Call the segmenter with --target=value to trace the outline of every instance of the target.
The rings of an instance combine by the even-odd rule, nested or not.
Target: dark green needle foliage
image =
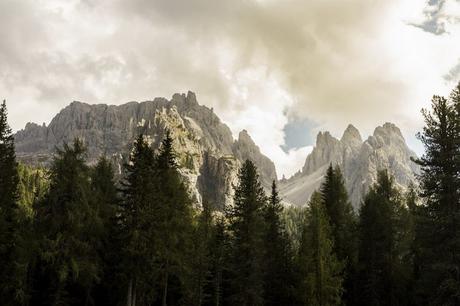
[[[370,189],[364,200],[360,212],[359,235],[360,240],[359,249],[359,270],[360,274],[359,285],[360,294],[359,299],[359,305],[407,305],[409,280],[411,272],[408,263],[403,260],[411,248],[407,241],[408,232],[406,228],[407,224],[406,220],[408,212],[403,203],[403,199],[399,191],[395,187],[393,178],[385,171],[380,171],[376,182]]]
[[[297,295],[300,305],[328,306],[335,305],[340,305],[343,291],[343,281],[342,274],[343,264],[338,260],[334,250],[334,245],[332,233],[332,228],[320,193],[314,192],[307,208],[305,222],[303,226],[302,236],[298,258],[298,267],[300,276]]]
[[[431,110],[423,110],[425,125],[423,132],[418,135],[425,147],[425,154],[417,162],[422,168],[420,179],[421,196],[423,201],[418,214],[416,229],[416,244],[418,248],[419,261],[417,266],[419,278],[417,297],[419,302],[437,305],[460,305],[460,299],[460,169],[460,83],[448,99],[438,96],[433,96]]]
[[[155,185],[155,157],[153,151],[144,139],[143,135],[139,135],[134,144],[129,161],[125,166],[126,176],[122,183],[122,199],[118,213],[121,245],[121,259],[120,268],[125,286],[127,305],[133,306],[137,303],[147,303],[155,298],[158,270],[156,249],[157,243],[156,220],[158,207],[157,196],[154,191]]]
[[[320,190],[321,196],[324,203],[327,214],[331,224],[331,231],[334,242],[334,251],[337,257],[345,266],[343,272],[345,295],[344,297],[349,305],[354,305],[357,293],[354,278],[356,273],[357,257],[357,221],[345,187],[345,182],[341,170],[339,166],[333,167],[332,163],[327,170],[325,178]]]
[[[231,276],[231,289],[230,304],[247,306],[251,305],[255,306],[264,304],[263,279],[263,243],[264,223],[263,212],[265,206],[266,198],[264,191],[260,184],[257,170],[253,162],[247,160],[243,165],[239,173],[239,182],[235,189],[234,204],[227,213],[229,220],[229,228],[232,241]]]
[[[18,166],[15,153],[14,138],[8,123],[6,101],[4,100],[0,106],[0,268],[0,295],[5,303],[13,305],[27,302],[26,276],[28,267],[27,258],[27,242],[24,238],[29,234],[27,226],[30,222],[26,218],[26,212],[19,204],[19,182]]]
[[[273,181],[271,193],[264,209],[264,220],[265,224],[264,241],[264,268],[265,266],[264,278],[265,305],[287,305],[292,303],[293,284],[291,283],[294,272],[293,263],[293,256],[289,239],[282,221],[283,208],[275,180]]]
[[[82,142],[76,138],[72,146],[64,144],[63,148],[57,150],[50,171],[50,183],[49,190],[43,200],[39,201],[35,207],[36,220],[35,225],[39,239],[39,247],[38,262],[36,266],[37,277],[35,284],[33,302],[39,305],[73,305],[92,304],[91,292],[95,285],[100,281],[102,273],[98,251],[101,247],[101,234],[103,225],[100,220],[91,189],[90,180],[90,170],[85,161],[86,150]]]

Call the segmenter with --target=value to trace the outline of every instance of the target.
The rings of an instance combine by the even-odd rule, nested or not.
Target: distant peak
[[[374,131],[374,136],[381,135],[388,135],[388,136],[392,135],[396,135],[402,137],[403,137],[401,131],[396,125],[392,123],[387,122],[381,126],[377,127]]]
[[[194,92],[190,91],[187,92],[186,100],[189,102],[197,102],[196,95]]]
[[[177,93],[173,94],[171,101],[171,102],[176,103],[182,103],[192,105],[198,105],[198,104],[195,93],[191,91],[188,91],[187,94],[183,93]]]
[[[253,140],[246,129],[244,129],[239,132],[238,139],[237,141],[240,143],[252,144],[255,145],[254,141]]]
[[[317,136],[316,142],[316,146],[318,146],[318,147],[331,142],[334,142],[339,141],[336,138],[331,135],[329,131],[325,131],[323,132],[319,132]]]
[[[360,133],[358,129],[351,124],[349,124],[343,134],[342,139],[341,137],[341,142],[350,144],[353,143],[362,143],[362,138]]]

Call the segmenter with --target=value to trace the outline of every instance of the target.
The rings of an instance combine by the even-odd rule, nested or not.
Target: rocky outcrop
[[[316,146],[308,156],[302,171],[298,173],[289,179],[280,181],[280,192],[288,202],[297,205],[305,205],[313,191],[319,188],[327,168],[331,164],[340,166],[343,172],[347,189],[353,206],[357,209],[363,196],[371,184],[376,181],[378,171],[382,169],[388,169],[390,174],[394,176],[397,186],[403,189],[415,181],[415,175],[419,170],[417,165],[411,161],[411,157],[416,157],[415,153],[409,149],[399,129],[394,124],[386,123],[382,126],[376,128],[372,136],[363,142],[359,132],[354,126],[349,125],[340,140],[336,139],[327,132],[320,132],[317,137]]]
[[[238,169],[246,159],[252,160],[258,168],[262,184],[269,191],[272,180],[277,178],[274,163],[261,153],[259,148],[244,129],[235,141],[228,126],[221,122],[213,110],[199,104],[194,93],[189,92],[185,94],[174,94],[172,99],[159,98],[141,103],[131,102],[121,105],[91,105],[80,102],[74,102],[57,114],[48,126],[30,123],[15,135],[17,155],[19,159],[28,164],[47,166],[50,162],[55,148],[78,137],[84,141],[88,149],[88,162],[93,165],[102,154],[111,157],[120,175],[122,171],[122,165],[126,160],[136,136],[141,132],[153,148],[158,148],[166,130],[170,130],[175,141],[175,145],[181,172],[194,198],[200,203],[205,199],[221,209],[232,202],[233,192],[233,185],[237,183]],[[344,174],[348,191],[354,207],[358,208],[363,195],[376,178],[379,169],[388,169],[395,179],[397,185],[404,188],[414,181],[414,175],[419,169],[409,158],[416,155],[408,148],[400,131],[394,124],[387,123],[376,128],[372,136],[363,141],[359,132],[354,126],[348,125],[340,140],[334,137],[328,132],[319,133],[316,140],[316,146],[308,156],[302,169],[289,179],[283,178],[279,183],[280,191],[286,202],[297,205],[304,205],[308,200],[312,192],[319,187],[329,164],[340,165]]]
[[[141,132],[154,149],[158,148],[166,130],[170,130],[175,141],[175,148],[181,168],[181,172],[189,186],[191,193],[199,203],[205,198],[220,208],[232,201],[232,186],[236,181],[238,169],[245,159],[250,159],[257,165],[264,187],[269,188],[271,180],[276,179],[275,165],[260,152],[246,131],[241,132],[238,139],[234,140],[230,129],[214,114],[213,110],[198,104],[194,93],[189,92],[186,94],[174,94],[171,100],[160,98],[140,103],[132,102],[120,106],[110,105],[91,105],[80,102],[73,102],[54,117],[49,126],[30,123],[15,135],[17,155],[20,160],[30,164],[48,165],[51,160],[54,150],[65,142],[70,142],[77,137],[83,140],[88,150],[88,162],[93,165],[102,154],[112,157],[120,174],[122,168],[121,163],[126,160],[136,136]]]

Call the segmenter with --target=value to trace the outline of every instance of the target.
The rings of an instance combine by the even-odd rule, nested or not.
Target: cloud
[[[248,130],[263,152],[275,161],[279,173],[289,175],[301,167],[314,132],[325,128],[340,136],[348,122],[358,126],[364,135],[370,134],[375,126],[391,120],[400,126],[408,139],[414,144],[413,136],[422,124],[418,109],[428,105],[432,94],[446,94],[457,80],[460,49],[459,2],[454,0],[403,0],[399,1],[323,0],[224,0],[220,1],[208,0],[179,1],[175,0],[81,0],[25,0],[21,1],[5,0],[0,3],[0,93],[10,101],[10,115],[14,129],[20,129],[27,121],[48,122],[53,115],[72,100],[116,104],[134,100],[145,100],[160,96],[170,97],[175,92],[195,91],[200,102],[214,108],[236,135],[243,128]],[[304,135],[292,128],[299,122],[315,122]]]

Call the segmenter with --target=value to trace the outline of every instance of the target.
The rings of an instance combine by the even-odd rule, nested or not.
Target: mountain
[[[28,123],[24,129],[17,132],[15,136],[17,156],[23,162],[34,165],[46,165],[50,163],[54,150],[65,142],[72,142],[75,137],[82,139],[88,148],[88,162],[93,165],[102,154],[111,157],[121,174],[122,165],[127,159],[135,137],[141,132],[154,149],[158,148],[166,129],[170,130],[175,140],[175,147],[182,173],[185,178],[191,192],[200,203],[204,198],[220,208],[231,202],[233,191],[232,184],[236,183],[237,172],[241,164],[247,159],[251,159],[259,169],[261,180],[265,188],[270,189],[271,181],[277,178],[274,163],[262,154],[247,132],[243,130],[235,141],[228,126],[221,122],[211,109],[198,104],[194,93],[190,92],[186,94],[174,94],[171,100],[160,98],[140,103],[132,102],[122,105],[91,105],[80,102],[73,102],[54,117],[48,126]]]
[[[56,115],[48,126],[29,123],[15,135],[17,155],[20,160],[28,164],[45,166],[50,163],[55,148],[78,137],[84,141],[88,149],[88,162],[93,165],[102,154],[112,158],[119,175],[122,170],[122,164],[127,161],[134,139],[141,132],[153,147],[157,149],[167,128],[175,139],[175,147],[181,167],[181,172],[189,186],[190,191],[199,203],[204,199],[215,204],[219,209],[232,202],[233,190],[239,167],[247,159],[252,160],[258,168],[262,184],[269,191],[272,180],[277,178],[274,162],[262,154],[246,130],[240,132],[235,140],[228,126],[221,122],[212,109],[198,104],[194,93],[189,92],[185,94],[174,94],[172,99],[159,98],[141,103],[131,102],[119,106],[102,104],[92,105],[80,102],[73,102]],[[400,131],[394,124],[386,123],[382,126],[376,128],[373,135],[363,142],[359,131],[352,125],[348,126],[340,140],[334,137],[328,132],[320,132],[317,137],[315,149],[306,157],[305,164],[299,172],[289,179],[282,179],[279,183],[280,192],[286,202],[295,205],[304,205],[314,190],[319,188],[327,168],[331,163],[340,165],[346,180],[346,186],[354,207],[358,208],[363,195],[375,180],[379,169],[388,169],[395,178],[397,185],[404,188],[414,181],[419,168],[409,159],[416,155],[408,148]]]
[[[340,140],[334,137],[328,132],[320,132],[317,137],[315,147],[308,156],[302,169],[292,177],[280,181],[280,192],[286,201],[295,205],[305,205],[313,191],[319,188],[327,168],[330,164],[338,165],[342,168],[351,202],[357,210],[363,196],[371,184],[376,181],[378,169],[388,169],[395,179],[396,185],[403,189],[415,182],[415,175],[419,170],[418,166],[411,161],[411,157],[416,157],[415,153],[409,149],[401,132],[393,123],[387,123],[375,129],[373,135],[363,142],[359,131],[352,125],[348,126]]]

